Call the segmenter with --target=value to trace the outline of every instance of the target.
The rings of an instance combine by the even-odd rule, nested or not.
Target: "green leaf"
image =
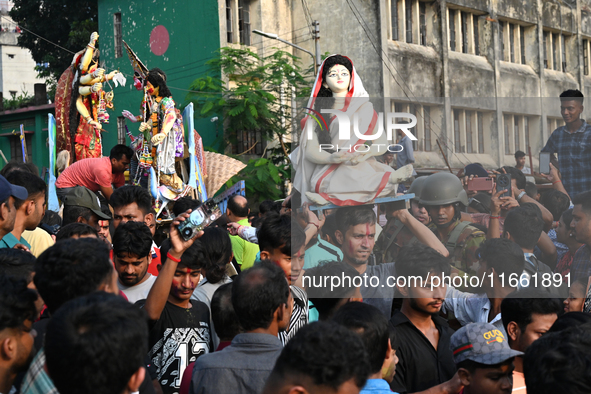
[[[212,101],[207,101],[203,107],[200,112],[202,115],[206,115],[213,108],[214,104]]]
[[[260,158],[262,159],[258,159],[254,165],[255,167],[259,167],[265,165],[269,162],[269,160],[264,158]]]

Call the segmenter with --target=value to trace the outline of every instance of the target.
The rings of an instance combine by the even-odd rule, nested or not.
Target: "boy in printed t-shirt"
[[[189,216],[190,210],[175,219],[171,225],[170,238],[162,244],[161,251],[166,258],[165,263],[159,267],[159,275],[152,287],[147,299],[137,303],[147,311],[149,319],[149,355],[157,370],[157,375],[164,394],[177,394],[179,390],[182,376],[187,366],[202,355],[213,351],[209,312],[209,308],[202,302],[189,299],[200,280],[203,257],[200,244],[196,239],[204,233],[199,233],[192,240],[184,241],[180,236],[177,226]]]

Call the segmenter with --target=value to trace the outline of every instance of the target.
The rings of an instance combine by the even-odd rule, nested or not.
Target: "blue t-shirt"
[[[0,248],[12,248],[17,244],[19,243],[24,245],[28,248],[30,249],[31,248],[30,244],[22,237],[19,241],[12,233],[8,233],[1,239],[0,240]]]
[[[365,385],[360,392],[360,394],[393,394],[391,393],[398,394],[391,390],[389,384],[386,380],[382,379],[368,379]]]

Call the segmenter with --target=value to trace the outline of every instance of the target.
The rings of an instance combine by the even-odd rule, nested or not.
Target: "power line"
[[[46,41],[55,46],[72,54],[75,55],[75,52],[74,52],[59,45],[35,33],[19,25],[15,22],[3,16],[2,17],[3,19],[9,22],[14,24],[20,28],[21,29],[39,38]]]
[[[408,90],[415,100],[411,99],[406,92],[403,86],[399,82],[387,63],[384,61],[383,56],[384,52],[383,49],[378,50],[370,35],[371,34],[361,22],[360,18],[365,22],[361,14],[357,8],[352,2],[352,0],[346,0],[349,7],[371,43],[383,64],[384,64],[397,84],[402,90],[405,96],[409,101],[411,103],[421,105],[421,104],[405,81],[402,81],[407,85]],[[454,147],[454,142],[445,135],[441,127],[434,120],[433,123],[440,131],[439,136],[444,138]],[[454,149],[451,149],[452,154],[465,166],[465,164],[454,151]],[[398,74],[399,73],[395,66],[385,54],[389,62]],[[468,162],[472,161],[462,152],[457,152],[462,154]],[[419,113],[419,114],[424,121],[424,117]],[[353,10],[353,6],[357,12],[357,13]]]

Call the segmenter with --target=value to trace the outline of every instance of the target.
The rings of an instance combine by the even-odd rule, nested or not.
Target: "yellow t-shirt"
[[[31,245],[30,251],[35,257],[39,257],[47,248],[51,247],[55,243],[51,235],[41,228],[38,227],[31,231],[25,230],[21,236]]]

